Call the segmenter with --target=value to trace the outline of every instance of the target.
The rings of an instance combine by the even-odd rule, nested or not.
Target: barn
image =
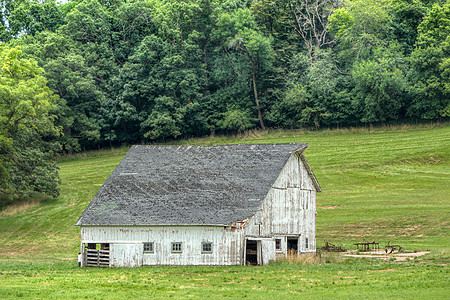
[[[81,228],[80,266],[118,267],[137,267],[147,265],[263,265],[279,256],[285,256],[289,250],[299,253],[314,252],[316,248],[315,235],[316,195],[321,189],[303,153],[309,144],[302,143],[287,144],[261,144],[182,146],[140,145],[132,147],[102,186],[75,224]]]

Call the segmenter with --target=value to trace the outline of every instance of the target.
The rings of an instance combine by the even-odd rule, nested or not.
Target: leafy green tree
[[[428,16],[424,18],[418,29],[418,37],[415,48],[411,56],[413,68],[411,79],[413,84],[412,91],[414,94],[413,102],[409,110],[409,115],[425,119],[434,119],[450,116],[450,92],[449,88],[450,70],[450,3],[442,5],[434,5]]]
[[[12,48],[0,44],[0,152],[2,156],[0,160],[0,171],[3,175],[0,180],[0,198],[10,199],[28,197],[34,192],[44,193],[51,196],[57,196],[59,192],[57,186],[59,179],[56,165],[53,160],[55,152],[59,150],[58,145],[45,142],[44,139],[58,134],[54,124],[55,116],[52,112],[57,106],[58,97],[52,93],[46,85],[46,80],[43,74],[43,69],[38,67],[35,61],[21,58],[22,51],[18,48]]]
[[[119,0],[112,2],[101,2],[94,0],[86,0],[73,7],[66,17],[66,25],[61,28],[61,32],[72,41],[73,46],[63,58],[59,57],[49,66],[51,70],[61,69],[65,77],[58,77],[56,81],[60,87],[68,86],[68,93],[63,96],[67,101],[67,105],[77,116],[74,120],[71,130],[72,135],[79,137],[80,144],[84,147],[104,142],[115,143],[131,143],[139,141],[139,125],[144,118],[134,113],[133,108],[121,98],[122,90],[128,83],[122,81],[121,71],[146,35],[151,34],[155,29],[151,18],[152,11],[149,5],[143,1],[128,2]]]
[[[262,111],[259,99],[258,82],[260,76],[264,69],[270,69],[272,65],[273,55],[273,50],[271,44],[271,38],[265,37],[259,29],[249,9],[239,9],[230,14],[222,13],[218,18],[217,29],[215,33],[217,39],[224,41],[223,46],[229,49],[234,49],[246,56],[250,67],[252,79],[251,80],[254,100],[261,128],[265,129]]]
[[[6,135],[10,135],[26,128],[31,128],[37,131],[42,132],[54,129],[53,123],[55,116],[49,113],[55,107],[58,97],[54,95],[46,85],[46,78],[42,75],[43,69],[38,67],[36,62],[32,60],[20,59],[22,52],[19,48],[10,48],[2,46],[0,56],[1,67],[0,72],[0,120],[1,132]]]
[[[251,118],[251,114],[247,111],[242,111],[238,109],[234,110],[228,111],[224,114],[223,119],[218,122],[218,125],[221,129],[229,131],[234,131],[241,132],[254,126],[255,121]]]
[[[344,76],[337,71],[331,51],[322,51],[316,51],[316,59],[311,64],[310,59],[306,53],[300,53],[293,58],[290,63],[290,71],[287,77],[286,88],[280,100],[274,107],[269,118],[275,123],[289,128],[310,127],[318,129],[323,126],[329,126],[352,125],[354,117],[354,110],[351,104],[350,94],[348,90],[351,86],[349,76]]]
[[[44,30],[55,31],[64,23],[64,13],[56,2],[55,0],[36,1],[32,0],[2,0],[0,3],[0,41],[8,41],[21,35],[26,34],[33,35]]]
[[[161,96],[155,99],[155,104],[154,108],[151,113],[148,117],[142,124],[143,129],[145,132],[144,137],[154,140],[158,140],[166,138],[176,138],[181,135],[180,124],[182,117],[177,106],[175,101],[169,97],[165,96]]]
[[[352,92],[353,96],[353,103],[361,122],[368,123],[379,122],[383,123],[389,121],[401,119],[404,117],[405,105],[408,95],[407,93],[406,68],[401,68],[404,61],[403,56],[394,50],[389,51],[386,49],[382,48],[374,52],[374,57],[356,64],[351,74],[355,85]]]
[[[329,26],[330,30],[338,39],[339,61],[349,69],[351,68],[354,62],[370,58],[375,50],[381,47],[386,47],[394,37],[393,32],[394,30],[390,13],[391,7],[390,1],[386,0],[379,1],[375,0],[354,0],[345,2],[344,7],[336,9],[329,18],[330,23]]]
[[[81,49],[82,45],[66,35],[45,31],[33,36],[28,36],[16,42],[21,45],[26,55],[36,60],[44,68],[48,86],[63,100],[59,102],[57,125],[62,127],[63,134],[59,138],[64,150],[69,152],[76,151],[89,144],[97,143],[100,138],[99,109],[103,95],[94,77],[96,71],[95,67],[89,66],[89,62],[85,58]]]
[[[155,35],[150,35],[144,39],[129,60],[121,70],[121,75],[118,81],[122,85],[120,95],[116,104],[120,103],[120,108],[110,110],[116,114],[115,120],[122,123],[133,123],[126,126],[137,130],[131,131],[139,133],[148,139],[175,138],[184,132],[197,131],[204,132],[205,121],[200,115],[199,105],[203,97],[201,93],[202,87],[201,83],[202,71],[200,57],[200,49],[188,41],[183,43],[183,47],[169,43]],[[183,120],[195,127],[188,130],[183,124],[187,124]],[[157,126],[165,127],[159,130]],[[188,114],[190,119],[186,120]],[[130,112],[125,114],[120,112]]]
[[[413,50],[416,42],[418,32],[417,31],[418,27],[426,15],[428,9],[424,1],[393,0],[392,16],[393,32],[396,41],[402,46],[402,50],[404,54],[409,56]]]

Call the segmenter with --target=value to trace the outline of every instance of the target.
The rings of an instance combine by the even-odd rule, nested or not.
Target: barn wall
[[[117,267],[135,267],[144,265],[242,265],[244,236],[242,229],[234,229],[221,227],[205,226],[182,226],[108,227],[92,227],[81,226],[81,243],[110,243],[111,251],[111,260],[110,265]],[[182,242],[182,253],[171,253],[171,242]],[[144,253],[143,242],[154,242],[154,253]],[[212,253],[206,254],[202,253],[202,242],[212,242]]]
[[[110,266],[121,267],[138,267],[143,265],[143,243],[137,244],[112,244],[110,248]]]
[[[316,244],[315,239],[316,199],[316,189],[306,168],[301,159],[305,159],[294,153],[291,156],[260,207],[255,215],[246,226],[246,235],[253,236],[273,236],[277,237],[290,236],[299,236],[299,251],[304,252],[315,251]],[[282,251],[286,252],[286,239],[282,238]],[[306,238],[308,238],[308,248],[306,248]]]

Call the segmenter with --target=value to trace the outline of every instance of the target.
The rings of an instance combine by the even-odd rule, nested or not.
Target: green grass
[[[353,243],[364,240],[400,244],[407,251],[432,250],[430,255],[405,263],[385,262],[360,259],[310,266],[280,264],[258,268],[238,267],[146,267],[133,270],[117,269],[104,270],[75,268],[76,257],[79,247],[79,228],[73,225],[101,185],[126,153],[127,147],[110,150],[95,151],[61,158],[59,164],[62,181],[61,196],[55,200],[50,199],[33,206],[15,210],[10,214],[0,213],[0,297],[15,297],[52,298],[69,297],[121,298],[129,295],[163,298],[174,296],[205,298],[233,297],[269,298],[295,295],[300,296],[354,298],[367,296],[446,299],[450,293],[448,285],[450,198],[450,124],[436,125],[388,127],[370,129],[327,130],[314,132],[302,131],[287,131],[251,132],[244,135],[195,139],[173,142],[179,144],[266,143],[305,142],[310,144],[305,154],[323,190],[318,196],[317,239],[319,247],[326,241],[353,249]]]
[[[37,262],[9,262],[0,264],[0,294],[4,297],[23,297],[36,299],[61,298],[123,299],[142,298],[223,298],[239,299],[244,298],[257,298],[278,299],[294,297],[322,298],[354,298],[360,299],[369,298],[385,299],[389,297],[408,299],[446,299],[448,295],[448,268],[436,265],[407,263],[394,265],[353,259],[340,263],[309,266],[293,265],[276,265],[260,267],[144,267],[136,269],[112,269],[78,268],[66,262],[53,262],[47,263]]]

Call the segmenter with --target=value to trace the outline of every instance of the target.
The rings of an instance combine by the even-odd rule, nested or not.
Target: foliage
[[[59,177],[58,170],[55,159],[56,155],[59,150],[59,144],[56,142],[45,142],[42,138],[35,130],[24,130],[13,136],[14,140],[13,144],[14,150],[13,159],[13,165],[9,171],[9,177],[10,185],[14,187],[14,193],[21,198],[30,198],[35,192],[45,194],[52,197],[59,197],[59,190],[58,186],[61,182]]]
[[[385,46],[392,38],[392,19],[389,14],[389,10],[391,6],[389,0],[378,1],[374,0],[356,0],[345,2],[345,6],[337,10],[330,18],[330,28],[339,40],[340,56],[343,63],[349,68],[355,61],[359,61],[363,59],[369,59],[373,54],[375,49]]]
[[[412,115],[419,115],[425,119],[434,119],[442,117],[448,117],[450,113],[450,83],[449,85],[450,74],[450,4],[447,3],[442,6],[434,5],[430,13],[418,27],[418,36],[415,48],[411,56],[411,60],[413,65],[412,76],[412,90],[415,95],[413,104],[411,106],[409,112]]]
[[[38,67],[35,61],[21,58],[22,51],[18,48],[11,48],[4,46],[0,48],[0,155],[0,173],[4,176],[0,176],[0,197],[5,198],[29,197],[34,192],[44,193],[51,196],[55,196],[59,194],[57,187],[59,180],[56,164],[53,159],[59,149],[57,145],[48,142],[52,136],[56,135],[58,130],[54,125],[55,116],[53,112],[57,104],[58,97],[52,93],[46,85],[46,80],[43,74],[43,69]]]
[[[45,30],[55,31],[60,26],[64,23],[64,13],[57,4],[55,0],[38,1],[36,0],[2,0],[0,3],[0,41],[5,42],[24,34],[34,35],[39,32]]]
[[[352,74],[355,85],[353,91],[355,95],[355,107],[359,114],[361,121],[366,123],[381,122],[383,123],[387,121],[399,119],[406,100],[405,96],[407,85],[405,78],[405,74],[401,67],[403,57],[395,52],[388,52],[386,48],[381,51],[377,49],[373,55],[374,59],[365,60],[355,65]]]
[[[245,130],[254,126],[254,120],[252,120],[248,111],[243,111],[236,109],[238,110],[233,110],[226,112],[222,121],[221,119],[218,123],[219,128],[226,130],[233,131],[241,132]]]
[[[64,152],[68,153],[105,146],[157,141],[204,135],[215,132],[228,133],[259,127],[317,128],[425,120],[441,120],[449,117],[449,105],[448,4],[437,0],[364,0],[340,1],[318,0],[258,0],[248,1],[196,0],[186,1],[136,0],[130,1],[70,0],[61,5],[53,1],[3,0],[0,21],[0,39],[23,49],[24,57],[34,59],[44,69],[48,87],[61,99],[54,111],[58,116],[56,123],[63,134],[58,138]]]
[[[4,47],[0,53],[0,61],[1,65],[0,74],[0,106],[1,110],[0,121],[0,129],[2,134],[11,135],[27,128],[31,128],[40,132],[44,132],[53,129],[53,121],[55,116],[49,113],[54,107],[57,98],[46,85],[46,78],[42,75],[43,69],[38,67],[35,61],[32,60],[20,59],[22,52],[19,48],[12,48]]]
[[[271,67],[273,56],[270,37],[265,37],[259,29],[249,9],[239,9],[231,14],[227,13],[223,13],[218,17],[217,30],[214,32],[215,38],[222,41],[224,47],[231,49],[235,49],[247,57],[250,66],[253,95],[260,125],[262,129],[265,129],[261,106],[259,100],[259,95],[258,88],[259,78],[263,72]]]

